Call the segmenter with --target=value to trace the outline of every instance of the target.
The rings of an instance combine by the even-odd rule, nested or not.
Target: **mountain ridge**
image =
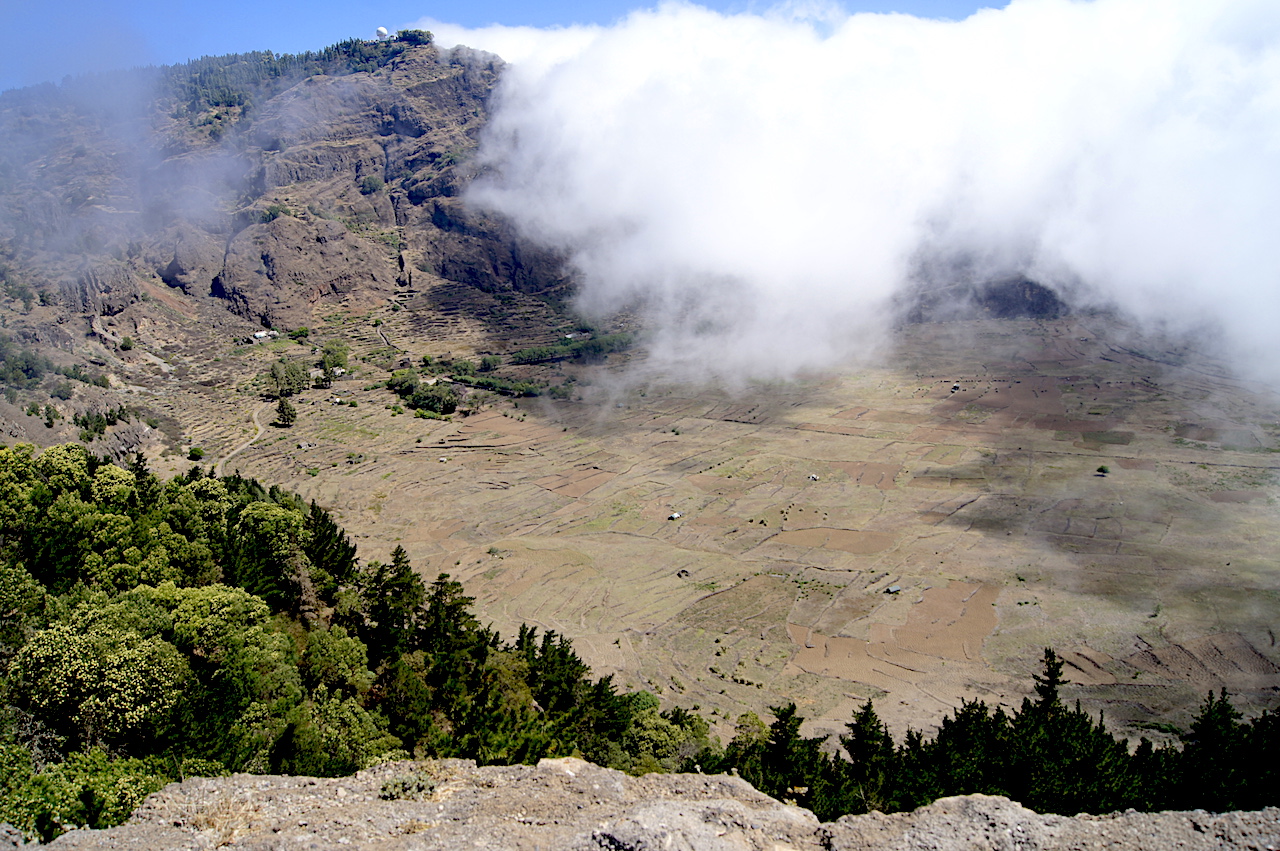
[[[204,60],[187,70],[210,78],[157,108],[105,111],[89,98],[0,97],[6,138],[26,127],[32,140],[0,156],[0,201],[16,214],[0,222],[4,333],[14,371],[48,357],[49,367],[10,383],[0,409],[7,440],[51,444],[79,438],[95,453],[123,459],[143,450],[156,470],[181,473],[194,462],[241,469],[335,511],[372,559],[403,545],[423,575],[452,572],[480,599],[481,614],[509,635],[525,622],[573,639],[591,668],[682,710],[704,711],[725,739],[739,713],[797,699],[811,734],[837,734],[859,704],[872,697],[894,732],[929,728],[967,699],[1015,707],[1041,647],[1060,647],[1077,697],[1129,735],[1169,736],[1205,691],[1230,687],[1251,710],[1273,701],[1280,674],[1272,625],[1277,436],[1274,396],[1238,380],[1196,346],[1147,335],[1106,314],[1067,314],[1057,296],[1024,279],[947,285],[922,302],[921,323],[901,329],[884,361],[734,389],[694,387],[644,373],[645,349],[580,356],[573,347],[613,337],[563,310],[572,282],[553,255],[517,240],[508,224],[470,209],[461,200],[501,67],[495,58],[414,43],[365,69],[355,42],[344,66],[241,96]],[[259,416],[284,391],[275,370],[292,377],[297,423],[267,429]],[[460,395],[457,415],[413,406],[426,387]],[[124,407],[137,413],[94,432],[80,423]],[[350,348],[342,375],[324,373],[331,343]],[[270,69],[278,57],[249,53],[231,64]],[[159,131],[156,143],[130,123],[141,114]]]

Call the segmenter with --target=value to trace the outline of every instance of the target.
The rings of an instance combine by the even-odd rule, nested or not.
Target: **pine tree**
[[[895,747],[887,728],[879,719],[870,699],[846,726],[848,732],[838,740],[850,759],[834,761],[829,783],[823,783],[815,808],[824,811],[823,818],[829,818],[848,813],[864,813],[876,810],[884,812],[894,810],[896,771]]]
[[[482,628],[470,610],[475,598],[464,595],[461,583],[450,579],[448,574],[441,573],[426,591],[426,602],[414,635],[415,647],[424,650],[430,665],[426,680],[433,691],[436,702],[450,717],[461,721],[465,713],[468,694],[479,688],[481,671],[489,653],[491,634]]]
[[[1036,705],[1046,711],[1061,706],[1059,694],[1060,687],[1069,683],[1062,677],[1063,661],[1052,648],[1045,647],[1043,658],[1043,674],[1033,675],[1035,683],[1035,690],[1040,699]]]
[[[1259,809],[1280,804],[1280,709],[1271,709],[1252,721],[1246,728],[1241,768],[1244,775],[1241,787],[1241,796],[1236,803],[1243,809]]]
[[[329,513],[312,501],[306,518],[304,530],[303,551],[313,567],[313,575],[317,590],[326,602],[332,604],[338,588],[351,582],[355,574],[357,549],[344,532],[333,520]]]
[[[422,610],[426,597],[426,590],[422,580],[413,569],[403,547],[397,546],[393,552],[391,565],[372,561],[366,570],[362,590],[362,597],[371,622],[367,628],[366,641],[369,646],[371,663],[392,658],[411,649],[424,614]]]
[[[1010,719],[1001,708],[992,713],[983,701],[965,701],[953,717],[945,717],[935,738],[926,748],[938,784],[937,793],[943,795],[958,795],[976,793],[1010,795],[1006,770],[1008,762],[1008,751]]]
[[[1231,705],[1225,687],[1216,698],[1210,691],[1187,733],[1183,735],[1184,747],[1180,761],[1179,783],[1181,800],[1187,808],[1201,808],[1219,812],[1237,809],[1243,794],[1246,730],[1240,722],[1242,715]]]
[[[1134,779],[1134,794],[1129,805],[1138,810],[1146,812],[1172,809],[1176,808],[1177,775],[1180,753],[1175,747],[1168,745],[1157,747],[1144,737],[1130,758],[1131,773]]]
[[[291,427],[295,422],[297,418],[297,412],[295,408],[283,395],[279,400],[276,409],[276,423],[282,427]]]
[[[921,732],[916,730],[908,730],[898,751],[898,779],[895,802],[895,809],[902,811],[911,811],[943,796],[934,766],[931,761],[928,747]]]
[[[580,687],[586,683],[591,669],[575,654],[570,641],[550,631],[544,634],[540,643],[536,639],[537,628],[522,626],[515,648],[524,658],[528,667],[528,681],[534,698],[542,709],[549,712],[563,712],[572,707],[577,700]]]
[[[776,719],[769,729],[769,737],[760,755],[760,773],[759,782],[752,781],[760,790],[779,799],[795,801],[798,805],[808,807],[811,790],[823,772],[827,759],[821,751],[822,738],[808,738],[801,736],[799,731],[804,719],[797,714],[797,707],[793,702],[782,706],[770,707]]]
[[[1050,648],[1045,648],[1042,674],[1034,676],[1037,701],[1024,700],[1022,707],[1012,718],[1009,741],[1009,794],[1026,806],[1041,812],[1072,814],[1080,812],[1104,812],[1127,806],[1140,797],[1126,743],[1112,737],[1101,717],[1096,724],[1077,702],[1073,710],[1061,702],[1060,687],[1068,682],[1062,676],[1063,660]]]
[[[415,755],[452,756],[452,752],[442,752],[442,747],[448,740],[434,724],[431,695],[419,671],[407,660],[411,657],[395,657],[381,669],[373,689],[376,704],[388,719],[390,732],[401,740],[405,749]]]
[[[130,500],[134,506],[143,511],[149,511],[158,502],[162,492],[162,486],[157,476],[150,472],[145,457],[139,451],[130,462],[127,470],[135,475],[135,487]]]

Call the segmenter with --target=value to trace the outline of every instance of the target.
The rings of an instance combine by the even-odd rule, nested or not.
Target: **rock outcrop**
[[[1023,851],[1066,851],[1070,849],[1280,849],[1280,809],[1218,815],[1195,812],[1066,817],[1036,814],[1004,798],[979,795],[947,798],[909,814],[849,816],[823,825],[809,811],[768,798],[737,777],[659,774],[633,777],[571,758],[544,760],[536,766],[480,767],[466,760],[391,763],[340,779],[240,775],[175,783],[148,798],[126,825],[103,831],[74,831],[54,840],[51,849],[183,851],[228,846],[239,849],[360,848],[388,851],[478,849],[533,851],[880,851],[1011,849]]]
[[[458,50],[443,56],[432,46],[419,44],[367,67],[356,59],[294,80],[285,69],[278,83],[246,82],[236,96],[255,100],[253,108],[202,103],[179,96],[183,74],[161,69],[5,93],[0,99],[0,137],[8,143],[0,153],[0,261],[23,280],[56,294],[62,307],[78,313],[112,317],[140,299],[142,284],[156,278],[195,301],[206,301],[260,325],[290,328],[310,325],[337,310],[360,313],[411,295],[415,270],[424,284],[457,282],[491,291],[541,292],[564,284],[561,259],[521,241],[509,225],[466,207],[459,196],[476,174],[475,154],[503,63],[496,57]]]

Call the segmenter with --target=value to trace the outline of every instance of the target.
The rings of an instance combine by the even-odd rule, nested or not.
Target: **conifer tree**
[[[398,546],[393,550],[391,563],[371,562],[367,569],[362,595],[370,622],[366,638],[369,645],[371,662],[387,660],[411,649],[424,615],[422,611],[426,596],[426,590],[421,578],[415,572],[403,547]]]
[[[1220,812],[1239,808],[1237,802],[1242,796],[1242,782],[1245,778],[1245,758],[1246,730],[1240,722],[1242,715],[1231,705],[1225,687],[1216,697],[1210,691],[1183,739],[1184,747],[1180,761],[1180,797],[1188,808],[1202,808]]]
[[[319,593],[326,602],[331,603],[338,588],[351,582],[354,577],[356,566],[356,547],[328,513],[312,500],[306,517],[303,550],[314,569],[315,581]]]
[[[1272,708],[1254,720],[1246,727],[1241,766],[1244,776],[1237,804],[1243,809],[1259,809],[1280,803],[1280,708]]]
[[[282,395],[276,407],[276,423],[282,427],[291,427],[295,422],[297,418],[297,412],[294,406]]]
[[[798,805],[808,807],[811,790],[825,767],[826,758],[821,751],[822,738],[807,738],[800,735],[800,727],[804,719],[797,714],[797,707],[793,702],[782,706],[770,707],[776,718],[769,730],[769,737],[761,755],[759,789],[780,799],[795,801]]]
[[[1033,675],[1035,691],[1040,698],[1036,705],[1046,712],[1061,706],[1059,694],[1060,687],[1069,683],[1062,677],[1063,661],[1052,648],[1045,647],[1043,658],[1043,674]]]
[[[887,728],[879,719],[869,699],[851,722],[846,725],[848,733],[840,737],[840,743],[849,758],[848,763],[840,763],[839,777],[845,794],[841,810],[848,813],[891,810],[895,791],[896,771],[895,747]]]

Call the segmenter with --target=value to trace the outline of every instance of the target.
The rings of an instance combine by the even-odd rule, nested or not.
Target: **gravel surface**
[[[257,851],[353,848],[404,851],[479,849],[499,851],[892,851],[994,849],[1061,851],[1080,849],[1250,849],[1280,851],[1280,809],[1216,815],[1199,812],[1066,817],[1038,815],[1004,798],[978,795],[943,799],[910,814],[847,816],[832,824],[820,824],[810,811],[776,802],[735,776],[651,775],[637,778],[571,758],[541,761],[537,766],[479,767],[466,760],[391,763],[340,779],[242,775],[174,783],[149,798],[125,825],[104,831],[73,831],[51,843],[54,849],[179,851],[227,847]]]

